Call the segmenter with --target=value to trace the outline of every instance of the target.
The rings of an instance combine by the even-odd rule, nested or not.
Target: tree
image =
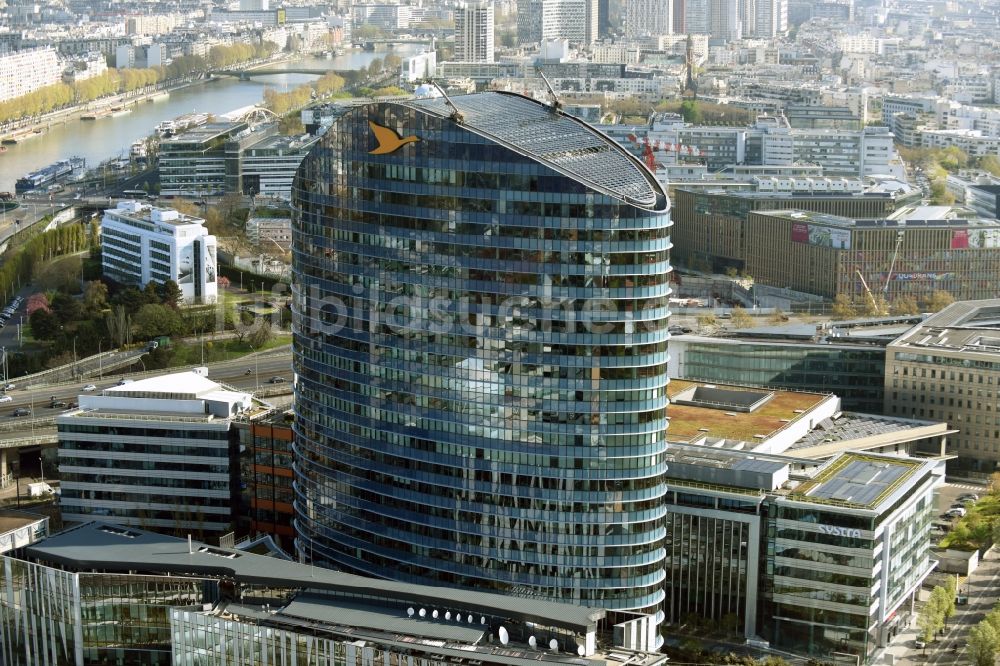
[[[163,304],[175,309],[177,308],[183,299],[183,295],[177,283],[172,280],[168,280],[161,285],[160,290]]]
[[[160,336],[169,336],[182,333],[184,329],[184,322],[178,313],[168,306],[157,304],[147,304],[142,307],[133,319],[136,331],[136,336],[141,339],[148,339]]]
[[[108,307],[108,288],[103,282],[97,280],[88,282],[84,290],[84,308],[93,315],[99,313]]]
[[[932,589],[931,600],[940,612],[942,627],[948,619],[954,615],[955,611],[955,593],[949,594],[948,590],[942,587],[938,586]]]
[[[68,326],[73,325],[84,318],[84,308],[82,302],[64,293],[56,293],[51,300],[51,311],[57,318],[61,324]]]
[[[246,339],[249,344],[255,349],[259,349],[273,338],[273,331],[270,322],[263,318],[259,318],[252,327]]]
[[[125,314],[131,315],[137,312],[146,302],[144,295],[139,289],[133,286],[129,286],[117,293],[112,299],[112,304],[121,306],[124,310]]]
[[[918,617],[917,624],[920,638],[926,643],[931,642],[936,634],[942,622],[940,612],[936,605],[929,599],[922,609]]]
[[[938,205],[950,205],[955,202],[955,198],[953,194],[947,190],[946,180],[943,178],[936,178],[931,184],[931,203]]]
[[[979,159],[979,168],[995,176],[1000,176],[1000,157],[993,155],[987,155]]]
[[[1000,637],[997,632],[989,622],[984,620],[971,629],[969,633],[968,646],[970,656],[975,666],[993,666],[998,648],[1000,644]]]
[[[74,293],[79,293],[79,282],[81,274],[82,264],[81,258],[77,256],[69,256],[48,262],[40,266],[35,277],[35,283],[43,289],[63,291]]]
[[[50,311],[49,302],[47,296],[43,293],[36,293],[31,295],[27,299],[26,308],[26,312],[29,317],[37,310],[42,309]]]
[[[755,326],[755,321],[753,317],[747,313],[745,309],[739,306],[735,306],[731,312],[731,321],[736,328],[749,328]]]
[[[843,320],[856,318],[858,314],[857,310],[849,298],[844,294],[839,294],[835,297],[832,309],[832,313],[835,318]]]
[[[142,292],[143,300],[143,304],[159,304],[161,300],[157,283],[150,281],[145,286]]]
[[[901,315],[914,315],[920,313],[920,308],[915,298],[911,296],[905,296],[899,298],[892,302],[891,307],[892,314]]]
[[[938,312],[954,302],[954,298],[947,292],[942,290],[938,290],[933,292],[927,302],[927,310],[933,312]]]
[[[124,305],[116,305],[106,316],[105,321],[108,332],[114,345],[120,347],[131,342],[131,316]]]
[[[693,124],[700,124],[702,121],[702,115],[697,101],[689,99],[682,101],[679,111],[685,122]]]
[[[717,325],[717,319],[714,314],[708,313],[710,314],[698,315],[696,319],[697,322],[700,327],[705,328],[711,327]]]
[[[41,340],[53,340],[59,333],[60,327],[60,323],[57,317],[46,309],[37,309],[29,317],[29,324],[34,337]]]

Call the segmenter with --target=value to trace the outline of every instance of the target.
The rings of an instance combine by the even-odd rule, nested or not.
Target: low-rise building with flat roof
[[[693,615],[746,639],[764,639],[772,647],[835,662],[835,653],[857,657],[857,663],[869,663],[876,649],[887,644],[909,617],[910,602],[935,563],[930,560],[930,525],[935,510],[934,493],[943,480],[942,458],[918,459],[845,451],[824,462],[765,453],[676,443],[668,453],[665,613],[667,625],[684,623]]]
[[[15,510],[1,510],[0,515],[0,554],[24,547],[47,537],[49,532],[49,517]]]
[[[758,454],[781,455],[788,459],[825,460],[845,451],[863,451],[896,455],[920,455],[941,456],[945,454],[945,439],[950,433],[947,423],[842,411],[838,396],[832,394],[716,384],[672,379],[667,389],[670,400],[667,440],[673,444],[697,445],[717,449],[742,450]]]
[[[91,522],[58,534],[22,550],[19,558],[0,556],[0,618],[10,630],[0,633],[0,661],[7,663],[96,665],[112,658],[129,663],[199,663],[207,666],[240,663],[423,664],[427,666],[536,666],[540,661],[557,666],[660,666],[668,659],[646,647],[655,641],[653,617],[640,615],[610,627],[605,610],[510,594],[505,595],[388,581],[343,573],[275,557],[156,534],[144,530]],[[47,627],[58,639],[36,640],[39,626]],[[29,586],[36,594],[20,595]]]
[[[57,416],[62,517],[69,522],[80,522],[97,518],[127,525],[174,532],[204,534],[229,532],[238,491],[238,441],[230,429],[232,421],[252,408],[251,394],[226,389],[199,373],[188,371],[147,378],[79,396],[79,407]]]

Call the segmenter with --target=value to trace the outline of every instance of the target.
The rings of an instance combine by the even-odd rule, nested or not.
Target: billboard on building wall
[[[809,243],[809,225],[802,223],[793,223],[791,229],[791,239],[793,242],[804,243]]]
[[[1000,247],[1000,229],[971,229],[967,230],[968,238],[968,247],[973,248],[996,248]]]
[[[964,249],[969,247],[969,231],[964,229],[962,230],[953,230],[950,247],[953,249]]]
[[[851,249],[851,237],[850,230],[795,222],[791,226],[791,240],[795,242],[838,249]]]

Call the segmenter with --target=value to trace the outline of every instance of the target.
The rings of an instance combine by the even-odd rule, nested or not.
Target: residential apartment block
[[[494,42],[494,6],[492,0],[471,0],[458,7],[455,11],[455,60],[462,62],[493,62],[495,49]]]
[[[60,61],[54,48],[43,47],[39,48],[0,53],[0,102],[25,95],[45,86],[61,82],[64,66]]]

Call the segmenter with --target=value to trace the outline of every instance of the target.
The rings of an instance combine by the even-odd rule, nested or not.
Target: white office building
[[[488,0],[465,2],[455,10],[455,59],[461,62],[493,62],[495,50],[494,41],[494,4]]]
[[[102,246],[102,271],[104,276],[120,283],[143,287],[150,282],[163,283],[170,279],[178,284],[185,303],[216,303],[218,291],[217,282],[216,239],[203,225],[203,219],[182,214],[175,210],[158,208],[136,201],[121,201],[116,208],[106,210],[101,224]]]
[[[60,83],[64,67],[58,58],[55,49],[47,47],[0,54],[0,102],[23,96],[45,86]]]
[[[230,437],[230,421],[246,413],[252,406],[251,394],[228,390],[206,377],[207,369],[199,369],[144,379],[79,396],[79,408],[57,416],[62,519],[75,522],[98,519],[162,531],[224,533],[230,529],[234,496],[240,490],[231,486],[232,471],[238,457],[237,440]]]

